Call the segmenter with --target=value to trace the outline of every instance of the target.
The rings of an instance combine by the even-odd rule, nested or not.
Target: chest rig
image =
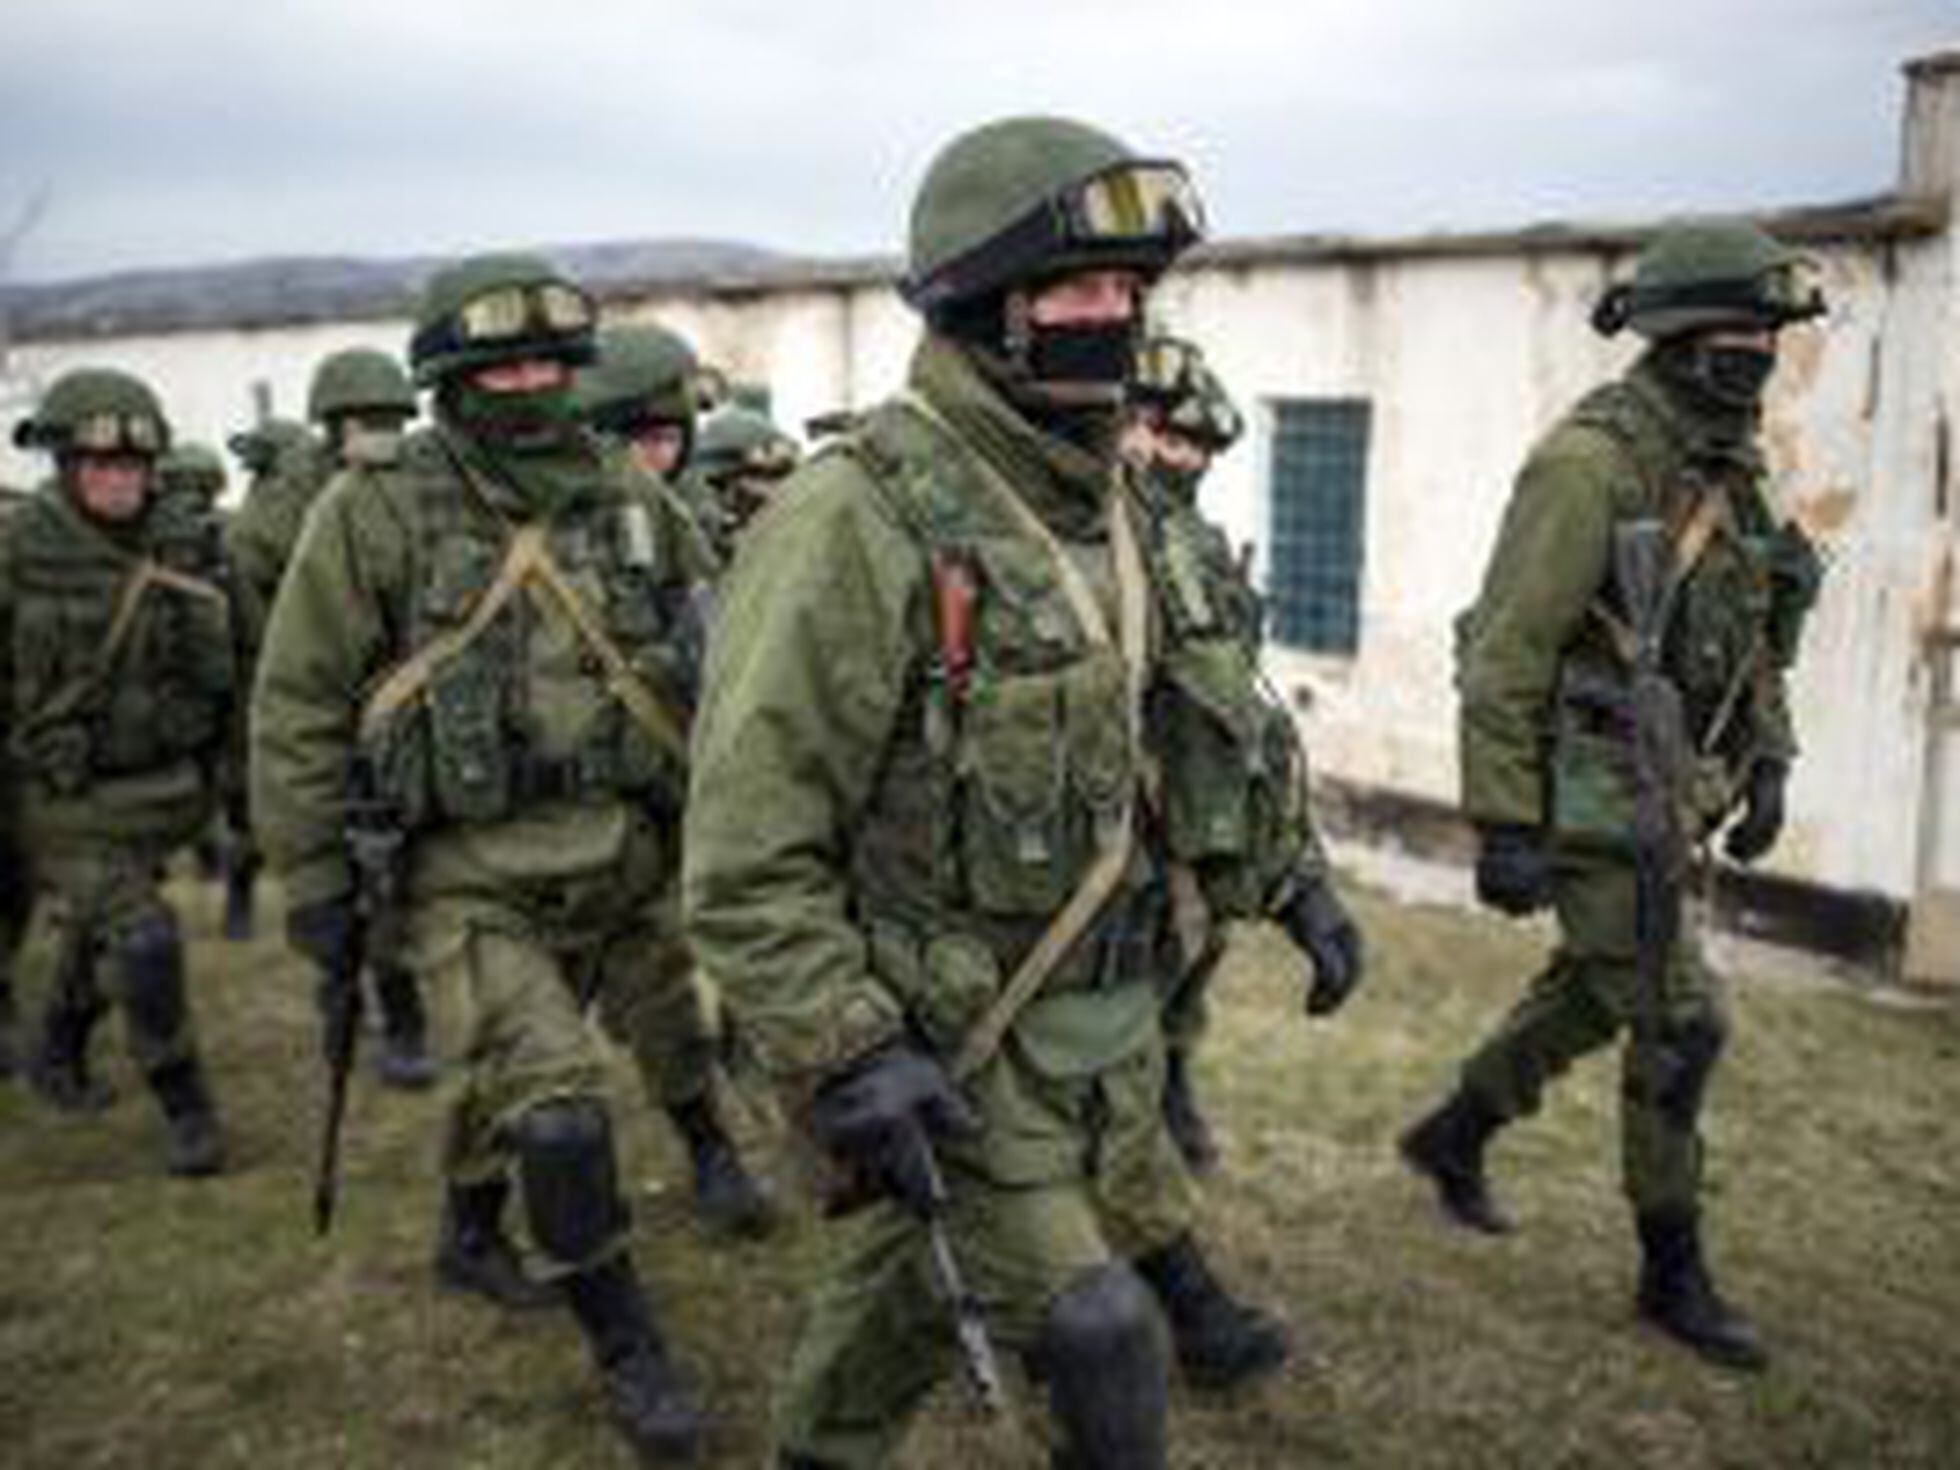
[[[234,635],[215,523],[173,498],[152,505],[139,544],[126,548],[89,524],[52,491],[20,506],[9,518],[12,624],[11,752],[50,793],[79,796],[98,780],[158,771],[188,760],[209,765],[223,748],[235,690]]]
[[[361,709],[359,740],[405,830],[503,820],[535,801],[619,797],[677,814],[685,787],[687,732],[698,676],[701,635],[689,589],[650,505],[616,489],[615,466],[593,469],[598,493],[579,497],[547,521],[512,522],[497,510],[493,488],[438,433],[411,438],[399,469],[407,484],[415,547],[405,644],[411,651],[377,680]]]

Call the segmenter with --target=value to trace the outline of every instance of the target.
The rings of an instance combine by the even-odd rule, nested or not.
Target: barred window
[[[1281,644],[1317,652],[1352,655],[1358,647],[1360,591],[1364,557],[1366,468],[1371,414],[1370,402],[1359,399],[1273,399],[1269,501],[1268,586],[1273,634]]]

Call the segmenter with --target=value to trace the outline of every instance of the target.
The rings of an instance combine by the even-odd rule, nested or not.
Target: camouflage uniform
[[[589,358],[592,314],[585,296],[530,256],[484,256],[438,272],[427,289],[410,355],[419,378],[437,388],[435,429],[410,435],[394,464],[352,465],[313,508],[272,609],[253,704],[254,809],[262,842],[289,887],[293,941],[343,983],[355,913],[348,832],[350,768],[362,801],[385,812],[405,838],[398,909],[412,966],[460,995],[469,1020],[442,1163],[449,1187],[439,1265],[445,1279],[512,1303],[527,1302],[498,1221],[514,1167],[531,1225],[597,1360],[622,1431],[646,1455],[685,1451],[699,1432],[698,1413],[669,1361],[631,1265],[599,1051],[582,1015],[595,990],[646,980],[668,946],[689,709],[699,642],[687,532],[644,476],[576,426],[568,373],[539,387],[500,388],[492,370],[531,372]]]
[[[176,1174],[210,1174],[223,1165],[223,1143],[190,1022],[180,925],[158,888],[165,859],[196,837],[213,815],[234,732],[238,655],[221,551],[204,505],[157,489],[155,466],[168,432],[154,395],[135,378],[110,370],[81,368],[60,378],[15,438],[56,456],[57,479],[7,517],[0,554],[0,707],[5,711],[11,832],[36,887],[49,901],[62,952],[32,1072],[37,1088],[56,1106],[79,1109],[100,1103],[86,1067],[90,1031],[109,1000],[121,1006],[131,1056],[155,1093],[167,1119],[165,1163]],[[137,465],[148,482],[142,507],[124,519],[99,519],[85,507],[78,482],[94,465]]]
[[[1795,753],[1784,684],[1803,614],[1816,594],[1818,562],[1798,529],[1779,523],[1763,492],[1756,397],[1711,371],[1709,333],[1728,327],[1769,331],[1814,309],[1782,283],[1794,259],[1750,227],[1711,227],[1664,234],[1641,260],[1632,323],[1657,343],[1622,379],[1592,391],[1535,445],[1518,478],[1477,601],[1459,625],[1463,807],[1486,836],[1479,883],[1489,900],[1514,911],[1548,900],[1559,922],[1559,945],[1522,1000],[1464,1065],[1460,1093],[1403,1140],[1412,1162],[1438,1180],[1446,1204],[1465,1223],[1492,1231],[1509,1227],[1482,1190],[1481,1144],[1499,1125],[1536,1110],[1544,1085],[1577,1059],[1627,1034],[1621,1097],[1623,1179],[1647,1248],[1642,1309],[1710,1356],[1749,1367],[1762,1360],[1747,1324],[1712,1295],[1695,1245],[1702,1165],[1696,1119],[1730,1026],[1721,986],[1686,928],[1668,950],[1656,1028],[1642,1027],[1633,836],[1637,785],[1630,752],[1628,604],[1612,563],[1616,527],[1647,519],[1666,526],[1674,590],[1662,652],[1664,673],[1683,699],[1693,763],[1677,793],[1691,837],[1703,837],[1743,809],[1729,850],[1746,862],[1768,847],[1781,820],[1783,775]],[[1758,389],[1768,361],[1744,361]],[[1673,1317],[1676,1286],[1694,1298]],[[1530,882],[1506,879],[1521,861]]]
[[[723,564],[733,558],[736,538],[798,463],[800,448],[761,411],[732,404],[715,412],[703,423],[691,465],[695,477],[708,493],[697,514]]]
[[[843,1220],[780,1395],[785,1465],[856,1467],[887,1463],[912,1412],[947,1366],[951,1341],[919,1213],[938,1213],[993,1334],[1039,1369],[1074,1465],[1163,1465],[1163,1355],[1150,1286],[1164,1295],[1185,1365],[1222,1383],[1271,1369],[1286,1351],[1279,1331],[1223,1294],[1191,1241],[1189,1184],[1158,1119],[1163,1064],[1157,990],[1170,950],[1163,836],[1123,841],[1145,759],[1170,753],[1134,736],[1143,686],[1161,667],[1140,503],[1115,470],[1112,436],[1135,319],[1084,331],[1097,362],[1086,382],[1047,365],[1049,342],[1006,343],[987,328],[1024,307],[1025,257],[996,274],[983,259],[1018,212],[1070,207],[1139,182],[1123,145],[1078,123],[1019,118],[953,142],[929,171],[914,218],[910,296],[932,323],[903,398],[870,411],[795,474],[750,529],[725,584],[697,736],[686,845],[689,933],[825,1154],[876,1199]],[[1091,874],[1113,885],[994,1050],[972,1050],[1009,976]],[[1149,237],[1055,249],[1040,260],[1053,277],[1100,261],[1148,280],[1191,234],[1180,195],[1152,216]],[[934,1135],[944,1196],[931,1187],[927,1136]]]

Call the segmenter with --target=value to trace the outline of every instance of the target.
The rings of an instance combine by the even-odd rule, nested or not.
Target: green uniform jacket
[[[1819,562],[1795,526],[1778,526],[1764,495],[1753,424],[1696,413],[1647,357],[1624,377],[1589,394],[1534,447],[1517,479],[1476,602],[1458,622],[1462,806],[1473,822],[1545,826],[1578,838],[1624,839],[1633,812],[1632,779],[1624,726],[1592,703],[1587,690],[1623,686],[1627,669],[1608,620],[1619,611],[1612,564],[1614,525],[1625,519],[1656,516],[1677,527],[1701,491],[1727,496],[1728,515],[1681,585],[1666,642],[1663,663],[1686,700],[1690,733],[1701,755],[1692,801],[1703,824],[1720,820],[1750,763],[1759,758],[1791,759],[1795,752],[1784,683],[1802,619],[1817,592]]]
[[[252,795],[256,834],[296,904],[339,895],[353,883],[344,834],[348,781],[361,707],[377,681],[417,648],[415,622],[434,605],[460,620],[495,567],[494,537],[430,536],[421,519],[424,488],[462,485],[438,429],[411,434],[395,467],[351,467],[335,479],[314,506],[272,608],[252,701]],[[604,873],[644,838],[649,810],[642,801],[591,790],[575,798],[527,797],[499,818],[411,826],[410,901],[482,885],[488,889]],[[649,478],[593,439],[558,470],[567,509],[550,519],[555,531],[575,507],[587,527],[632,522],[645,597],[621,598],[617,586],[593,587],[590,602],[618,635],[628,625],[645,639],[664,639],[694,587],[710,573],[697,559],[698,540]],[[551,758],[576,753],[603,721],[623,718],[603,689],[603,674],[560,616],[539,612],[522,595],[493,621],[495,646],[514,650],[489,682],[510,684],[509,691],[485,690],[481,667],[470,687],[441,690],[474,710],[516,708],[524,731],[527,747]],[[492,475],[477,481],[488,507],[473,513],[484,526],[492,515],[514,525],[532,519],[524,494]],[[477,731],[493,759],[519,744],[508,726]],[[555,553],[574,576],[610,576],[600,561],[570,557],[562,546]],[[424,766],[456,757],[454,749],[424,748]],[[637,890],[619,895],[622,908],[645,898]]]
[[[287,564],[298,541],[306,513],[334,474],[336,466],[325,441],[310,435],[282,449],[269,473],[255,479],[245,500],[226,526],[226,546],[232,562],[248,645],[254,661],[264,634],[265,623]]]

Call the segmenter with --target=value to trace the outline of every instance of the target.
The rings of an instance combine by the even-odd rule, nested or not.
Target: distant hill
[[[65,281],[0,286],[0,302],[14,340],[107,336],[140,332],[267,326],[279,324],[366,319],[405,314],[422,279],[447,257],[423,256],[398,258],[280,257],[198,267],[134,271]],[[658,240],[540,247],[540,251],[598,294],[703,280],[737,280],[765,275],[789,259],[778,252],[734,241]]]

